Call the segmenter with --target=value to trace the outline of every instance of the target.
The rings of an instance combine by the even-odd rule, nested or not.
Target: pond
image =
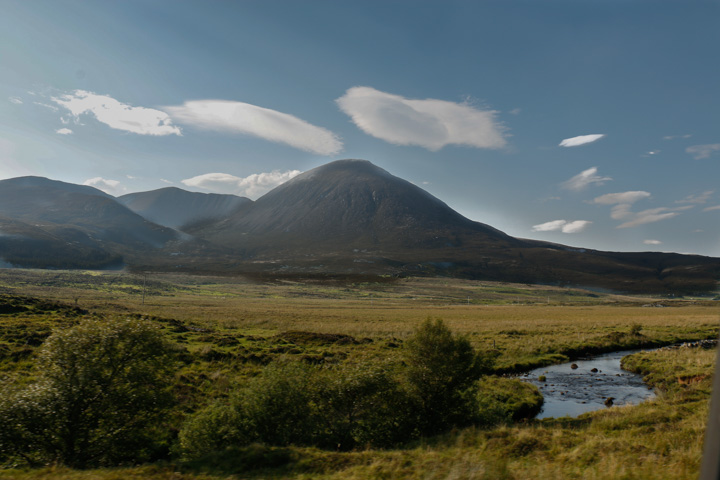
[[[575,417],[587,412],[607,408],[606,403],[616,406],[640,403],[655,396],[651,388],[644,383],[641,376],[621,369],[620,358],[642,350],[632,350],[609,353],[561,364],[538,368],[519,377],[539,387],[544,397],[543,408],[536,418],[562,417],[566,416]],[[543,382],[538,379],[542,374],[547,378]]]

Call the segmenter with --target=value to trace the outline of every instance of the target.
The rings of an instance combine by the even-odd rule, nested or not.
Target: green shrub
[[[350,366],[324,372],[323,381],[317,391],[316,403],[319,407],[319,414],[322,424],[318,437],[318,445],[328,448],[347,450],[360,446],[389,447],[406,442],[417,436],[417,409],[408,393],[390,373],[386,367],[379,366],[374,367]]]
[[[38,381],[21,390],[0,392],[0,419],[0,457],[21,459],[28,463],[58,463],[80,468],[95,465],[111,465],[126,462],[138,462],[152,457],[167,439],[161,428],[162,419],[172,400],[169,390],[171,382],[171,348],[164,340],[159,330],[147,322],[136,319],[121,320],[87,320],[72,328],[54,332],[41,347],[38,365]]]
[[[418,328],[413,336],[405,342],[405,360],[407,364],[407,381],[418,405],[421,431],[424,435],[433,435],[454,427],[469,425],[476,420],[476,381],[491,369],[492,361],[490,356],[477,354],[467,338],[454,335],[441,319],[432,320],[428,319]]]
[[[179,434],[179,447],[182,454],[189,458],[198,458],[222,450],[231,445],[238,446],[250,444],[250,434],[243,418],[234,406],[217,403],[199,412],[186,421]]]

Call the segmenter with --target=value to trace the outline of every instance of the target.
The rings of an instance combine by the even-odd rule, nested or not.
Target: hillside
[[[169,188],[127,195],[116,199],[93,188],[33,177],[0,181],[0,261],[17,266],[53,268],[98,268],[125,263],[129,268],[202,273],[310,276],[440,276],[540,284],[577,286],[634,292],[680,293],[714,290],[720,277],[720,259],[703,256],[648,252],[605,252],[539,241],[514,238],[488,225],[465,218],[426,191],[364,160],[341,160],[310,170],[284,183],[254,202],[242,197],[200,194]],[[183,234],[159,224],[184,230]],[[140,216],[125,205],[148,217]]]
[[[184,226],[195,222],[216,220],[227,217],[243,206],[253,201],[247,198],[231,195],[190,192],[175,187],[168,187],[146,192],[140,192],[128,194],[118,197],[117,201],[136,213],[157,224],[176,229],[180,229]]]
[[[170,229],[155,224],[132,212],[109,195],[92,187],[76,185],[37,177],[22,177],[0,181],[0,239],[0,256],[5,262],[18,266],[62,268],[98,268],[121,264],[123,258],[150,252],[177,238],[177,234]]]

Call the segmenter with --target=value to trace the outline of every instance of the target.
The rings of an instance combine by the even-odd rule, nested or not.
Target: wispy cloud
[[[203,129],[245,134],[275,142],[285,144],[301,150],[323,155],[331,155],[341,152],[343,145],[338,136],[324,128],[313,125],[292,115],[241,102],[221,100],[199,100],[186,102],[180,106],[162,107],[175,121]]]
[[[597,175],[598,167],[592,167],[569,179],[561,184],[562,187],[570,190],[579,191],[592,184],[602,185],[607,181],[611,181],[612,177],[604,177]]]
[[[676,209],[671,209],[662,207],[660,208],[650,209],[639,212],[626,212],[626,217],[628,216],[632,217],[632,219],[617,226],[617,228],[629,228],[645,224],[657,222],[675,217],[680,214]]]
[[[58,134],[63,135],[68,135],[73,134],[73,131],[71,129],[65,128],[61,128],[54,131]]]
[[[532,226],[532,231],[536,232],[559,231],[563,233],[578,233],[582,231],[592,223],[591,221],[579,220],[572,221],[562,220],[555,220]]]
[[[210,173],[201,175],[180,181],[187,186],[201,188],[213,192],[239,195],[251,198],[256,198],[303,172],[298,170],[294,170],[282,172],[276,170],[271,172],[257,174],[253,174],[247,177],[239,177],[223,173]]]
[[[610,217],[615,220],[625,221],[616,228],[628,228],[672,218],[680,214],[681,211],[693,208],[693,205],[673,208],[662,207],[658,208],[648,209],[638,212],[632,211],[632,205],[636,202],[650,197],[651,193],[643,191],[629,191],[603,195],[595,198],[591,203],[603,205],[613,205]]]
[[[354,87],[347,90],[345,94],[336,101],[341,110],[351,117],[354,124],[364,132],[372,136],[396,145],[413,145],[436,151],[448,145],[461,145],[479,148],[497,149],[505,146],[504,128],[496,119],[497,111],[477,109],[468,103],[458,103],[435,99],[411,99],[377,90],[370,87]]]
[[[693,134],[686,134],[682,135],[672,135],[664,136],[663,139],[666,140],[673,140],[682,138],[683,139],[687,139],[693,136],[691,135]]]
[[[632,204],[639,200],[647,198],[651,196],[650,192],[642,191],[626,191],[628,192],[611,193],[600,196],[593,199],[592,203],[605,205],[624,204]]]
[[[110,179],[105,179],[101,177],[96,177],[87,180],[82,184],[94,187],[104,192],[114,196],[118,196],[127,193],[127,188],[118,181]]]
[[[662,243],[661,241],[652,239],[645,239],[643,243],[647,245],[661,245]]]
[[[703,209],[703,212],[713,211],[718,210],[720,210],[720,205],[715,206],[709,207]]]
[[[591,134],[589,135],[585,135],[573,137],[565,139],[560,142],[559,146],[564,147],[574,147],[592,143],[606,136],[605,134]]]
[[[11,96],[7,98],[10,103],[16,104],[18,105],[23,104],[23,102],[21,98],[16,96]]]
[[[96,119],[112,128],[143,135],[181,135],[181,130],[173,124],[171,119],[164,111],[142,107],[136,107],[125,104],[107,95],[99,95],[91,92],[80,90],[76,90],[71,93],[51,98],[53,102],[67,109],[75,119],[79,120],[80,115],[87,114],[93,115]]]
[[[674,203],[683,204],[702,204],[706,203],[711,197],[714,193],[714,190],[710,190],[697,195],[692,194],[688,196],[683,199],[677,201]]]
[[[53,111],[53,112],[57,112],[59,110],[56,106],[41,102],[33,102],[33,104],[46,108]]]
[[[702,159],[709,158],[713,154],[718,151],[720,151],[720,143],[716,144],[712,144],[698,145],[691,146],[686,148],[686,152],[692,155],[696,159]]]

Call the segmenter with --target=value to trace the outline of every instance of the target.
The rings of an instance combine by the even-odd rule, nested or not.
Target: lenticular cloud
[[[169,106],[163,108],[177,122],[209,130],[241,133],[258,137],[273,142],[283,143],[298,149],[322,155],[332,155],[340,152],[344,146],[337,136],[328,130],[311,124],[292,115],[242,102],[222,100],[198,100],[185,102],[182,106]]]
[[[590,135],[586,135],[569,138],[562,140],[559,146],[566,147],[572,147],[579,146],[591,143],[603,138],[606,134],[592,134]]]
[[[433,99],[415,100],[379,91],[369,87],[353,87],[336,101],[341,110],[349,116],[358,128],[370,135],[396,145],[417,145],[432,151],[436,151],[450,144],[469,146],[479,148],[503,148],[506,144],[502,127],[495,119],[496,111],[478,109],[466,104]]]

